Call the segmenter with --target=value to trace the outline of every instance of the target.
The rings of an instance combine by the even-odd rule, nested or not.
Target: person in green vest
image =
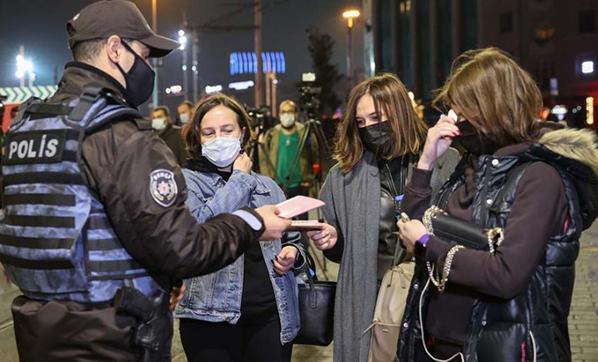
[[[260,153],[260,172],[272,178],[281,186],[288,198],[299,195],[308,195],[314,179],[312,171],[312,165],[319,161],[316,136],[310,136],[306,139],[305,146],[300,150],[302,136],[308,130],[303,124],[298,122],[298,110],[296,104],[290,100],[284,100],[279,106],[280,123],[265,133],[263,140],[263,146]]]

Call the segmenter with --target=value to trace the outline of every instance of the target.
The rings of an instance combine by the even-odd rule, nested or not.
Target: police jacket
[[[495,253],[471,251],[456,253],[452,270],[453,282],[470,287],[457,289],[449,284],[444,293],[463,293],[467,290],[472,298],[468,315],[463,350],[466,361],[571,361],[567,321],[573,291],[574,265],[578,253],[580,232],[589,226],[597,215],[596,165],[590,165],[580,154],[596,157],[592,136],[582,137],[578,131],[560,130],[546,133],[539,143],[530,145],[515,155],[487,155],[479,157],[475,176],[471,220],[484,227],[504,227],[506,240],[514,235],[517,228],[534,228],[547,235],[540,250],[528,250],[524,259],[532,260],[537,255],[536,263],[513,264],[502,258],[500,245]],[[430,315],[423,321],[419,320],[420,297],[424,316],[429,313],[430,291],[421,296],[429,274],[420,259],[411,287],[401,330],[398,356],[399,360],[412,360],[417,346],[421,344],[421,326],[428,328],[426,338],[430,335]],[[557,180],[544,180],[544,187],[560,193],[549,198],[564,201],[558,209],[547,207],[544,215],[535,215],[538,221],[522,225],[523,219],[510,218],[517,198],[522,198],[524,188],[539,187],[532,185],[523,185],[526,173],[542,171],[539,166],[553,169],[549,174]],[[465,182],[464,168],[459,167],[440,193],[435,204],[446,207],[449,199]],[[424,258],[442,266],[443,259],[452,244],[437,242],[445,251],[436,256],[436,251],[426,250]],[[525,234],[517,232],[519,239],[513,240],[522,245],[533,243],[532,237],[526,240]],[[483,268],[482,264],[503,264],[509,275],[499,273],[500,266]],[[455,313],[449,306],[445,313]],[[455,328],[445,324],[444,329]],[[537,205],[546,200],[536,200]],[[462,277],[464,272],[471,276]]]
[[[252,227],[240,217],[230,214],[220,215],[203,224],[198,224],[185,205],[187,189],[180,169],[172,152],[161,139],[154,134],[150,122],[142,119],[121,119],[113,122],[85,138],[82,143],[83,170],[90,188],[103,204],[112,226],[120,241],[132,257],[147,269],[162,287],[169,290],[173,281],[213,272],[233,262],[253,242],[257,242],[262,225]],[[57,92],[48,102],[66,102],[81,95],[87,86],[100,86],[123,98],[125,90],[117,81],[100,70],[83,63],[71,62],[66,67]],[[160,204],[152,194],[150,176],[156,170],[166,170],[173,173],[177,191],[173,201],[166,207]],[[246,210],[256,217],[261,224],[259,215],[250,210]]]

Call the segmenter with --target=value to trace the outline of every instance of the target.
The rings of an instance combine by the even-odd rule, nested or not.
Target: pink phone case
[[[296,196],[292,198],[280,203],[276,205],[280,211],[279,216],[288,219],[302,214],[322,206],[325,204],[323,201],[317,199],[304,196]]]
[[[290,227],[286,230],[291,231],[311,231],[320,230],[323,228],[324,224],[319,222],[318,220],[293,220],[292,219]]]

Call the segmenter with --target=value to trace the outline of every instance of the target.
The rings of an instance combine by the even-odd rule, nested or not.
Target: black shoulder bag
[[[300,312],[301,328],[297,336],[294,341],[295,344],[303,344],[323,346],[327,346],[333,341],[333,329],[334,309],[336,286],[336,282],[328,281],[315,281],[308,270],[308,284],[299,284],[299,308]]]
[[[425,213],[422,219],[423,224],[429,233],[438,237],[446,241],[453,242],[471,249],[484,250],[493,253],[503,240],[503,229],[498,227],[489,229],[480,227],[474,223],[455,218],[436,206],[431,206]]]

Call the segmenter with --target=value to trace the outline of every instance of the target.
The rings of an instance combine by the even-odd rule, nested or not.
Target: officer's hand
[[[237,170],[242,171],[246,173],[250,173],[251,171],[251,166],[253,166],[253,162],[251,162],[251,157],[250,159],[244,151],[243,153],[239,154],[239,155],[233,164],[233,170]]]
[[[284,231],[290,226],[291,222],[290,220],[282,218],[278,216],[279,212],[278,208],[274,205],[266,205],[254,210],[262,217],[264,222],[265,232],[260,236],[260,240],[277,240],[281,239]]]
[[[295,264],[298,253],[298,249],[293,246],[285,246],[277,256],[273,259],[273,263],[274,269],[280,276],[288,272]]]
[[[186,288],[185,283],[183,282],[180,287],[173,287],[171,291],[170,301],[169,302],[169,306],[170,310],[174,310],[178,302],[179,302],[183,299]]]

